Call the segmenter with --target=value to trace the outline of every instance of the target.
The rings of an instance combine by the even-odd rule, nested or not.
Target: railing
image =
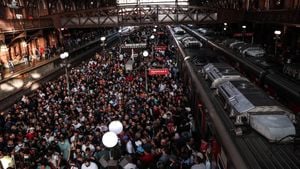
[[[29,30],[36,29],[40,29],[54,27],[52,19],[48,18],[43,18],[39,19],[0,19],[0,33],[4,33],[8,32],[19,31]]]

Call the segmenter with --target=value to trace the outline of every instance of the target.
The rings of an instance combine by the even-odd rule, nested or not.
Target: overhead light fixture
[[[274,33],[276,35],[281,35],[281,31],[279,30],[275,30]]]
[[[104,36],[99,39],[103,42],[106,40],[106,37]]]
[[[246,25],[243,25],[242,28],[245,29],[246,29]]]
[[[143,50],[143,56],[146,57],[150,54],[149,53],[146,49],[144,52]]]
[[[68,52],[63,52],[65,53],[60,54],[60,58],[63,59],[64,59],[68,58],[69,54]]]

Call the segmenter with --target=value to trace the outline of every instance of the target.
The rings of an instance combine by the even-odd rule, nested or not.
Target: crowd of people
[[[99,54],[87,61],[83,61],[80,66],[71,68],[69,72],[70,92],[67,91],[67,82],[64,76],[48,82],[39,88],[29,96],[23,96],[21,100],[17,102],[6,112],[1,112],[0,119],[0,159],[7,156],[11,157],[15,162],[16,168],[36,168],[40,169],[45,168],[99,169],[104,167],[101,160],[109,160],[111,155],[114,159],[129,158],[133,168],[146,169],[214,169],[210,147],[200,150],[200,143],[195,142],[195,127],[191,108],[185,93],[185,89],[178,75],[176,59],[172,51],[161,53],[157,52],[147,58],[142,57],[142,51],[137,51],[139,59],[137,65],[152,67],[160,67],[169,68],[170,74],[162,76],[146,76],[143,68],[137,68],[131,71],[126,71],[125,66],[127,60],[131,59],[130,54],[118,49],[117,45]],[[101,139],[104,133],[108,131],[108,124],[115,119],[123,123],[123,131],[118,135],[119,143],[113,149],[109,149],[104,146]],[[146,91],[146,82],[148,87]]]
[[[64,41],[62,45],[65,48],[62,50],[69,51],[73,50],[90,42],[94,40],[99,40],[101,36],[111,34],[116,31],[113,29],[98,29],[96,30],[89,31],[79,30],[69,30],[64,34],[69,35],[64,37]]]

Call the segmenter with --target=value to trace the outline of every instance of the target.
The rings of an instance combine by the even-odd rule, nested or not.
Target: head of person
[[[87,168],[88,167],[92,164],[91,163],[90,159],[86,159],[84,162],[84,164]]]

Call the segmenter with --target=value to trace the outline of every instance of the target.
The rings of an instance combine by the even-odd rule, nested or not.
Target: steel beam
[[[61,22],[61,26],[67,28],[94,27],[102,27],[130,25],[164,24],[183,23],[205,24],[210,23],[217,23],[218,21],[217,16],[218,18],[217,10],[209,8],[201,7],[190,6],[168,5],[142,5],[136,6],[131,5],[127,6],[111,7],[84,10],[69,12],[58,14]]]

